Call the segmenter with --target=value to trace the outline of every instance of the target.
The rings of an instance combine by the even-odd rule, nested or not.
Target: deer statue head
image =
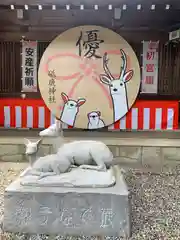
[[[105,74],[101,74],[100,77],[101,82],[105,84],[109,85],[111,95],[124,95],[125,92],[126,94],[126,83],[133,77],[134,71],[132,70],[127,71],[127,57],[125,53],[122,49],[120,49],[122,61],[122,64],[120,70],[120,74],[118,78],[114,78],[109,69],[107,63],[108,65],[107,53],[104,54],[103,59],[103,66]]]
[[[24,139],[25,147],[26,145],[26,150],[25,154],[28,155],[36,154],[38,151],[40,145],[42,141],[42,139],[37,140],[39,141],[33,142],[32,142],[28,139]]]

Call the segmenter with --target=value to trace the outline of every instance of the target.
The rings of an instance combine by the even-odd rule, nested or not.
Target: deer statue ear
[[[61,94],[62,100],[63,98],[64,103],[67,103],[69,99],[67,95],[63,92]]]
[[[103,74],[104,75],[100,75],[100,81],[105,84],[110,85],[111,85],[111,81],[108,76],[107,76]]]
[[[42,139],[39,139],[36,143],[36,144],[39,148],[40,143],[41,145]]]
[[[126,72],[123,78],[124,82],[127,82],[132,79],[133,75],[134,75],[134,71],[133,70],[129,70],[131,71]]]
[[[101,112],[99,111],[97,111],[98,116],[101,116]]]
[[[79,107],[85,103],[86,101],[86,99],[82,98],[80,98],[79,100],[78,98],[77,105]]]
[[[24,139],[24,144],[27,145],[31,143],[31,141],[29,139],[25,138]]]

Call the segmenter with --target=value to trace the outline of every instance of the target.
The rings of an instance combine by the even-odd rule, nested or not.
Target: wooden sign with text
[[[143,60],[142,75],[142,79],[141,92],[144,93],[157,93],[158,89],[158,54],[159,42],[156,42],[147,41],[143,42]]]
[[[56,37],[47,48],[44,53],[40,63],[38,77],[39,87],[44,101],[53,114],[63,122],[73,127],[85,129],[96,129],[111,125],[123,117],[129,111],[135,100],[139,91],[140,81],[140,67],[136,55],[131,47],[121,36],[109,29],[98,26],[80,26],[68,30]]]
[[[37,42],[35,41],[23,41],[22,44],[22,92],[37,92]]]

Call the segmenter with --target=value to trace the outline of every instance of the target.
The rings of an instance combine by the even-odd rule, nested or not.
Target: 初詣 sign
[[[144,42],[143,43],[143,58],[142,77],[142,84],[141,89],[142,93],[157,93],[158,89],[158,56],[159,42],[146,41]]]

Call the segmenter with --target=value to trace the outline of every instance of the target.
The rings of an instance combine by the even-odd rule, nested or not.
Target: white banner
[[[143,56],[142,73],[142,77],[141,92],[144,93],[157,93],[158,89],[158,56],[159,42],[146,41],[144,42],[143,43]]]
[[[22,44],[22,92],[37,92],[37,42],[35,41],[23,41]]]

